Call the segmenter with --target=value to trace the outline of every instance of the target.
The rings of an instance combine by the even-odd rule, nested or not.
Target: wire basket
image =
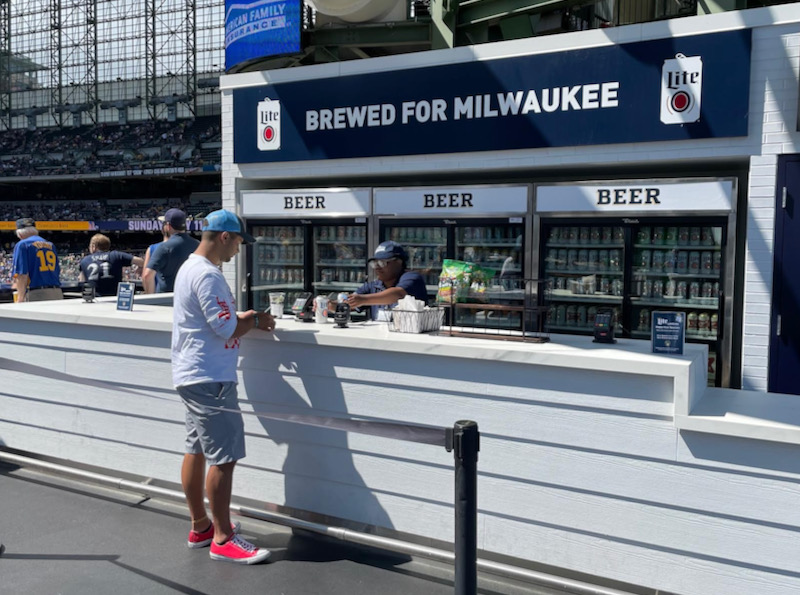
[[[396,309],[392,310],[392,318],[389,324],[389,330],[404,333],[422,333],[440,330],[444,315],[444,308],[433,307],[422,311],[398,310]]]

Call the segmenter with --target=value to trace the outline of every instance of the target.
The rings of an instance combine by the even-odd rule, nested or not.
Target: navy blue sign
[[[225,0],[225,65],[227,70],[241,63],[260,58],[300,52],[301,20],[301,0],[258,0],[249,3],[235,0]]]
[[[133,308],[134,292],[135,287],[133,283],[127,282],[118,283],[117,300],[117,310],[132,311]]]
[[[675,355],[683,355],[684,351],[686,319],[685,312],[666,312],[654,311],[652,314],[652,352],[655,353]]]
[[[286,83],[234,90],[234,162],[249,163],[484,151],[746,136],[749,101],[751,31],[742,30],[554,53]]]
[[[161,232],[163,223],[157,219],[136,219],[138,220],[105,221],[91,222],[92,229],[103,231],[122,231],[145,232]],[[196,220],[186,220],[186,227],[187,231],[202,231],[202,219]]]

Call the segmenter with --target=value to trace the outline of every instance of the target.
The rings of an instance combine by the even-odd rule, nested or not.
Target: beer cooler
[[[246,260],[246,291],[248,307],[263,310],[270,307],[270,294],[284,294],[284,312],[289,313],[293,303],[302,293],[323,294],[341,291],[352,292],[366,280],[370,205],[370,191],[366,189],[328,188],[324,189],[251,190],[241,192],[242,211],[249,231],[257,241],[249,248]]]
[[[657,311],[680,312],[686,314],[686,341],[709,345],[708,385],[729,386],[732,345],[732,308],[735,247],[735,181],[727,179],[631,182],[541,185],[536,188],[536,223],[540,231],[536,258],[538,271],[548,282],[551,289],[547,312],[548,329],[554,333],[592,334],[597,311],[610,311],[617,336],[649,340],[651,336],[652,314]]]
[[[392,240],[404,245],[409,255],[408,267],[424,276],[431,302],[436,298],[443,261],[447,259],[466,261],[494,273],[487,285],[486,299],[497,303],[522,304],[524,299],[525,255],[525,242],[529,235],[526,229],[528,222],[529,186],[475,186],[400,188],[374,189],[374,216],[377,221],[379,241]],[[469,325],[476,324],[474,316],[489,316],[480,321],[481,326],[497,328],[520,325],[513,317],[465,311],[456,311],[454,324]]]

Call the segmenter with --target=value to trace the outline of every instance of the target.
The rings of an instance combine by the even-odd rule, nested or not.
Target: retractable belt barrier
[[[479,435],[477,422],[465,420],[457,421],[452,428],[312,415],[275,412],[247,411],[218,407],[209,407],[213,409],[303,425],[382,437],[443,447],[454,454],[455,468],[455,575],[454,586],[456,595],[473,595],[477,593],[477,464],[479,448]],[[174,402],[167,398],[97,380],[55,371],[41,366],[0,357],[0,369],[23,373],[102,389]]]

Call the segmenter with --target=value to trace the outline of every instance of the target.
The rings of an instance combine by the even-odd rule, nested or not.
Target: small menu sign
[[[117,310],[132,311],[133,305],[134,288],[135,288],[134,284],[129,282],[118,283],[117,300]]]
[[[654,311],[652,314],[652,352],[656,353],[674,355],[683,355],[684,351],[686,320],[686,315],[682,312],[666,312]]]

